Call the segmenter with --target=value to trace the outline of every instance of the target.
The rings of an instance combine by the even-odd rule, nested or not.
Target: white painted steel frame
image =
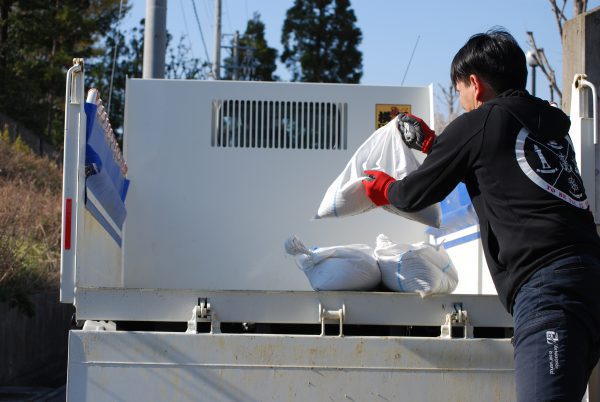
[[[571,100],[570,111],[571,127],[569,132],[575,151],[576,159],[584,185],[587,197],[591,210],[594,214],[596,224],[600,224],[600,175],[597,173],[600,169],[600,150],[597,144],[598,117],[597,114],[597,102],[595,86],[587,80],[585,74],[575,74],[571,88]],[[588,116],[590,92],[592,93],[593,112],[593,116]]]
[[[86,118],[84,110],[84,79],[83,60],[75,58],[74,64],[67,72],[65,104],[65,119],[63,157],[62,206],[61,245],[61,266],[60,301],[64,303],[73,303],[74,299],[75,285],[77,230],[78,218],[78,208],[81,199],[80,174],[81,156],[85,157],[85,148],[82,154],[82,141],[85,146],[85,130]]]
[[[69,401],[229,401],[259,402],[274,401],[452,401],[475,402],[487,401],[506,402],[515,401],[512,347],[508,339],[451,339],[404,337],[345,337],[203,334],[194,335],[177,333],[70,331],[67,395]]]
[[[438,326],[443,324],[446,314],[455,312],[455,305],[459,303],[468,313],[471,325],[477,327],[512,327],[512,320],[495,295],[435,295],[423,298],[416,294],[385,292],[246,291],[220,291],[149,289],[139,289],[77,288],[77,320],[152,321],[187,321],[191,318],[193,309],[198,303],[198,298],[206,298],[220,322],[291,323],[304,324],[319,323],[319,304],[328,309],[338,309],[345,305],[344,324]]]

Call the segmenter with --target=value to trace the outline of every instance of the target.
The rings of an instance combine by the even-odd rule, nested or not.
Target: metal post
[[[143,78],[164,78],[165,70],[166,34],[166,24],[167,0],[146,0],[146,8],[144,41],[143,62]]]
[[[238,80],[239,78],[239,72],[240,68],[239,63],[239,33],[237,30],[234,35],[232,53],[233,51],[233,70],[232,79],[234,80]]]
[[[531,68],[531,95],[535,96],[536,90],[536,68],[539,64],[539,62],[536,57],[535,52],[530,50],[526,54],[526,59],[527,63]],[[540,50],[539,48],[538,51]]]
[[[213,78],[216,80],[220,80],[220,61],[221,39],[221,0],[215,0],[215,10],[214,33],[214,37],[213,60],[213,66],[212,70],[213,74]]]

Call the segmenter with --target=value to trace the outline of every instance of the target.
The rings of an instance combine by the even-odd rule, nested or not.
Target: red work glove
[[[398,116],[397,125],[403,140],[407,146],[413,149],[419,150],[427,154],[430,150],[436,137],[434,131],[420,118],[408,113],[400,113]]]
[[[375,205],[380,206],[391,204],[390,203],[387,197],[387,191],[390,184],[396,181],[394,178],[382,171],[368,170],[363,173],[370,177],[362,181],[367,195]]]

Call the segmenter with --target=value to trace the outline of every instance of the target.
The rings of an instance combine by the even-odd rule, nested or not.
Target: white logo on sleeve
[[[515,147],[516,159],[521,169],[530,180],[549,193],[583,210],[588,208],[588,202],[575,159],[575,155],[570,138],[566,135],[563,139],[544,141],[533,136],[523,127],[517,137]]]

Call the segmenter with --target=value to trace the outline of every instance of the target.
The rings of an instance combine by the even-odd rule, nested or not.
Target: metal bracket
[[[464,339],[473,338],[473,328],[470,323],[467,311],[463,309],[462,303],[454,303],[453,307],[455,311],[452,313],[446,314],[444,323],[441,327],[441,338],[450,339],[452,338],[452,326],[463,326],[464,330]]]
[[[596,144],[598,143],[598,126],[597,121],[598,117],[597,104],[597,100],[596,87],[590,81],[586,80],[587,76],[586,74],[576,74],[574,78],[574,87],[577,89],[588,87],[592,93],[592,103],[593,117],[592,115],[593,123],[593,143]]]
[[[186,333],[198,333],[198,322],[210,322],[211,326],[210,333],[212,334],[216,333],[220,333],[220,322],[217,320],[215,312],[211,309],[211,305],[206,298],[198,298],[198,304],[193,309],[192,317],[188,321],[188,328]]]
[[[330,321],[334,320],[339,322],[339,337],[343,337],[343,323],[345,315],[345,304],[342,304],[342,308],[337,310],[327,310],[325,307],[324,309],[320,303],[319,306],[319,319],[321,323],[321,332],[320,336],[325,336],[325,322],[326,320]]]
[[[85,331],[91,331],[96,332],[105,331],[109,331],[111,332],[116,331],[116,324],[112,321],[102,321],[86,320],[83,325],[82,330]]]

